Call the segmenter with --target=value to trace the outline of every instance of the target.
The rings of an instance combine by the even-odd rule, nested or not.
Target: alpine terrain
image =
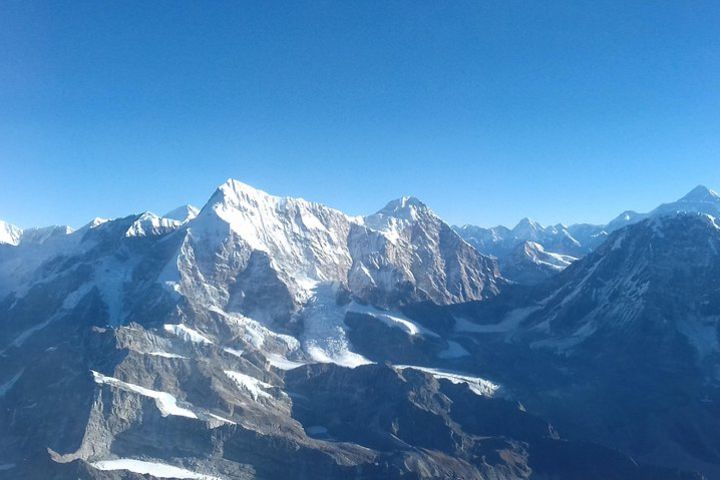
[[[371,215],[354,217],[307,200],[274,196],[230,179],[200,209],[184,205],[162,216],[147,212],[109,220],[97,218],[77,230],[62,226],[22,229],[0,221],[0,479],[117,479],[172,478],[204,479],[431,478],[512,480],[527,479],[720,479],[720,196],[703,187],[645,214],[626,212],[604,225],[543,226],[526,218],[513,228],[451,227],[416,197],[401,197]]]

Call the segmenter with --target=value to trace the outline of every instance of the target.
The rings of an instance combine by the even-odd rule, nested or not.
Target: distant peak
[[[377,213],[381,215],[414,221],[418,219],[420,213],[429,212],[427,205],[414,196],[404,196],[391,201],[382,209]]]
[[[623,212],[616,218],[626,221],[628,221],[632,219],[638,215],[638,213],[632,210],[627,210]]]
[[[182,222],[188,221],[196,217],[200,210],[196,207],[188,204],[189,205],[183,205],[172,210],[163,215],[164,218],[181,221]]]
[[[541,230],[543,229],[542,225],[535,221],[527,217],[523,217],[518,223],[513,230],[517,231],[522,230]]]
[[[413,196],[403,196],[399,198],[389,202],[384,209],[394,209],[392,210],[410,208],[414,207],[417,208],[427,207],[424,203],[417,198]]]
[[[110,221],[109,219],[100,217],[95,217],[87,224],[82,228],[92,229]]]
[[[720,196],[714,191],[700,184],[679,200],[681,202],[705,202],[720,201]]]

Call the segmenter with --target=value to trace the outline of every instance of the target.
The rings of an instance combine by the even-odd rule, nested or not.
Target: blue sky
[[[108,1],[40,2],[4,2],[0,22],[0,218],[24,226],[64,223],[79,226],[95,216],[114,217],[147,210],[160,213],[185,202],[202,205],[218,185],[231,176],[273,193],[305,197],[355,214],[376,211],[388,200],[408,193],[419,197],[451,223],[512,224],[525,215],[544,223],[588,221],[605,222],[627,207],[643,211],[680,196],[698,183],[720,188],[720,2],[475,1],[153,2]]]

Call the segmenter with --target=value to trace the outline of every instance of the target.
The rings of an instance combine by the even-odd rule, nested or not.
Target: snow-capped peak
[[[428,206],[417,198],[412,196],[403,196],[390,202],[382,209],[375,214],[375,216],[390,217],[411,222],[415,222],[428,215],[435,216]]]
[[[543,226],[537,222],[527,217],[521,219],[512,231],[517,235],[521,233],[526,234],[530,232],[535,232],[544,230]]]
[[[95,217],[87,224],[83,227],[81,228],[86,229],[92,229],[110,221],[110,219],[106,218],[99,217]]]
[[[4,244],[9,245],[17,246],[20,242],[22,235],[23,230],[16,226],[0,220],[0,245]]]
[[[674,202],[661,205],[652,211],[650,215],[654,216],[663,215],[670,215],[680,213],[699,213],[708,214],[716,217],[720,216],[720,195],[704,186],[697,186],[682,198]]]
[[[143,214],[139,215],[126,232],[125,237],[141,237],[153,235],[158,235],[170,232],[181,225],[182,222],[169,218],[160,217],[152,212],[144,212]]]
[[[168,219],[177,220],[181,222],[186,222],[191,220],[196,217],[199,212],[198,208],[192,205],[186,204],[188,205],[183,205],[172,210],[163,215],[163,217]]]
[[[280,274],[296,293],[305,296],[309,287],[320,281],[344,280],[351,261],[347,246],[347,238],[352,220],[340,211],[298,198],[277,197],[232,179],[219,187],[189,227],[192,238],[203,244],[203,248],[221,248],[229,233],[247,246],[246,252],[254,251],[266,253],[273,269]]]
[[[699,185],[696,187],[678,201],[684,203],[709,202],[720,202],[720,195],[714,191],[702,185]]]
[[[223,184],[219,186],[215,194],[208,203],[216,203],[221,200],[224,203],[239,206],[246,203],[250,203],[252,205],[256,205],[260,202],[278,198],[271,195],[264,191],[255,188],[247,184],[231,178]]]

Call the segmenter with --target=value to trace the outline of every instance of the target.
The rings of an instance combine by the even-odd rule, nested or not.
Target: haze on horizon
[[[543,223],[606,222],[625,209],[648,211],[660,203],[677,199],[699,184],[719,187],[720,112],[720,5],[713,1],[634,5],[623,2],[544,2],[367,3],[297,2],[291,4],[95,2],[62,4],[28,1],[5,4],[0,29],[0,218],[24,227],[57,224],[82,225],[95,216],[116,217],[149,210],[160,214],[186,202],[201,206],[229,176],[276,195],[304,197],[353,214],[368,214],[401,195],[416,195],[451,224],[512,225],[525,215]]]

